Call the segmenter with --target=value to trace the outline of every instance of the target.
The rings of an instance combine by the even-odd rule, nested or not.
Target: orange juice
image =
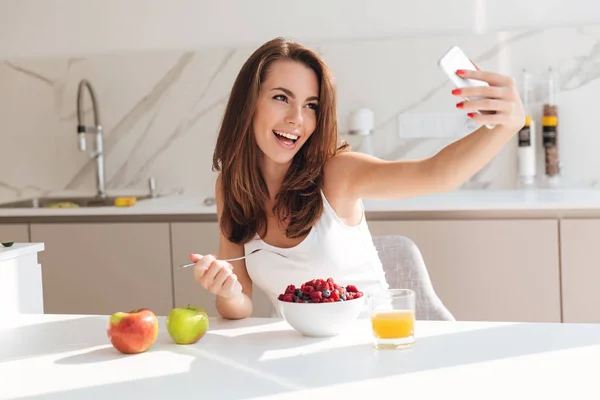
[[[372,329],[375,336],[380,339],[385,339],[406,338],[414,335],[415,316],[413,311],[407,310],[395,310],[393,311],[388,311],[374,312],[371,316]]]

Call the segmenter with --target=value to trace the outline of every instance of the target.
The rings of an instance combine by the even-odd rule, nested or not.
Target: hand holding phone
[[[439,66],[456,88],[479,87],[489,87],[488,83],[484,81],[466,78],[461,77],[457,75],[457,71],[461,70],[466,71],[477,71],[478,69],[458,46],[453,46],[442,56],[438,62]],[[467,101],[484,99],[480,96],[476,96],[474,97],[462,97]],[[495,125],[487,124],[485,125],[491,130]],[[481,115],[480,111],[474,109],[474,112]]]

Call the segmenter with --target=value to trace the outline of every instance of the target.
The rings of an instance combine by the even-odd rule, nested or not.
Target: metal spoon
[[[249,256],[254,254],[262,250],[267,251],[280,256],[284,258],[288,257],[284,255],[275,251],[266,249],[256,249],[254,250],[248,254],[241,257],[229,259],[221,260],[220,261],[230,262],[239,260],[244,259]],[[177,268],[181,269],[190,267],[195,265],[195,263],[191,263],[183,265],[182,265]]]

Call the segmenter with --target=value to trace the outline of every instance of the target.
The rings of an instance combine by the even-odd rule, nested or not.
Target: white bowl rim
[[[288,302],[281,300],[277,299],[278,302],[283,303],[292,304],[305,305],[316,305],[333,304],[348,303],[357,300],[365,302],[364,301],[365,297],[363,294],[363,296],[349,300],[339,301],[330,302],[322,303],[324,302],[316,303],[311,303],[313,302],[308,303]]]

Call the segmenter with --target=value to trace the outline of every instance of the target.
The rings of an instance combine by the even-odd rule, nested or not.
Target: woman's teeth
[[[299,138],[298,137],[297,135],[290,134],[285,132],[273,131],[275,134],[289,139],[295,141]]]

